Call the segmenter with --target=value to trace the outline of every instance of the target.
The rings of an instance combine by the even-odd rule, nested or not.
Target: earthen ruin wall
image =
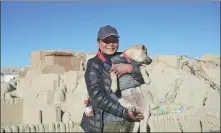
[[[23,100],[19,98],[15,98],[17,99],[1,99],[1,125],[15,124],[19,124],[23,122]]]
[[[1,132],[14,132],[12,133],[17,132],[83,132],[82,127],[81,129],[80,125],[70,121],[71,122],[66,123],[62,122],[58,122],[41,124],[16,124],[4,126],[1,127]]]
[[[7,101],[1,101],[1,111],[2,121],[6,124],[14,124],[25,123],[28,125],[38,125],[38,132],[39,131],[43,131],[39,127],[46,124],[35,124],[40,122],[47,123],[51,123],[58,120],[56,116],[58,115],[56,111],[56,107],[52,106],[54,100],[53,96],[56,92],[61,79],[63,79],[67,87],[66,100],[64,106],[67,112],[72,113],[72,120],[76,120],[74,122],[78,123],[80,122],[84,107],[83,102],[86,97],[86,87],[83,80],[84,76],[84,72],[79,72],[80,62],[85,60],[86,62],[97,54],[93,52],[88,53],[84,56],[82,53],[72,54],[68,52],[64,53],[51,51],[47,53],[41,52],[33,52],[31,63],[31,68],[38,68],[45,63],[49,66],[46,71],[50,69],[50,65],[58,64],[64,67],[66,72],[58,76],[55,68],[55,74],[42,74],[36,75],[36,73],[31,76],[30,77],[31,73],[30,69],[27,77],[25,73],[20,81],[20,89],[24,91],[24,95],[26,92],[25,102],[17,101],[13,102]],[[166,62],[170,67],[178,69],[180,68],[182,61],[181,57],[176,55],[163,55],[161,56],[152,56],[153,63],[149,66],[153,66],[159,62]],[[41,121],[38,113],[42,111],[42,117],[45,118]],[[213,68],[214,67],[203,64],[202,65],[209,68]],[[31,127],[27,126],[25,130],[30,130]],[[211,58],[208,59],[204,57],[206,61],[210,61]],[[11,131],[10,127],[6,127],[6,129]],[[53,129],[57,131],[61,131],[61,129]],[[23,131],[24,128],[19,129],[19,131]],[[156,80],[154,80],[158,82],[158,74]],[[65,130],[71,130],[67,128]],[[49,129],[44,128],[48,131]],[[41,62],[43,59],[43,63]],[[31,71],[35,71],[34,69]],[[166,72],[163,68],[164,72]],[[213,98],[211,102],[213,102]],[[80,107],[78,106],[80,103]]]
[[[63,66],[65,69],[65,71],[79,71],[81,66],[81,62],[85,62],[85,56],[83,52],[75,52],[75,53],[72,51],[60,51],[52,50],[48,50],[46,51],[36,51],[31,54],[31,58],[30,69],[37,69],[45,66],[46,65],[56,65]]]

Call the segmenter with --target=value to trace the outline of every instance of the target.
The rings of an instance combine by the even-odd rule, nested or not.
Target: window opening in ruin
[[[42,117],[42,110],[39,110],[39,123],[42,123],[43,118]]]
[[[61,110],[61,121],[63,121],[63,118],[62,120],[64,113],[64,112],[65,111]]]
[[[60,107],[56,107],[56,120],[57,122],[61,122],[61,116],[62,112],[61,114],[61,108]]]

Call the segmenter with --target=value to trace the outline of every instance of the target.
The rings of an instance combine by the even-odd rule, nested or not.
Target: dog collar
[[[128,61],[129,62],[133,61],[131,60],[133,59],[129,58],[125,51],[126,51],[126,49],[123,53],[123,55]]]

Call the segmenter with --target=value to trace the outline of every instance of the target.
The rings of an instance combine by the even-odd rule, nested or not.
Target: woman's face
[[[100,49],[102,53],[105,53],[107,55],[113,55],[118,49],[119,44],[119,40],[117,36],[111,35],[113,36],[109,36],[102,40],[100,40],[97,42]]]

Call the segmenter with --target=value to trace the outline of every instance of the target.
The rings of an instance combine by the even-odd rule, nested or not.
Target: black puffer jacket
[[[121,106],[119,102],[110,96],[111,92],[111,79],[109,71],[110,70],[106,67],[111,66],[110,61],[111,63],[110,59],[107,63],[102,61],[98,56],[97,54],[95,57],[88,60],[86,69],[85,74],[85,80],[89,97],[88,101],[91,106],[93,107],[94,111],[94,116],[92,117],[87,117],[84,113],[83,115],[81,123],[81,127],[83,128],[85,132],[102,132],[103,126],[103,120],[104,112],[108,113],[113,115],[124,119],[128,121],[132,121],[132,120],[128,115],[128,110]]]

